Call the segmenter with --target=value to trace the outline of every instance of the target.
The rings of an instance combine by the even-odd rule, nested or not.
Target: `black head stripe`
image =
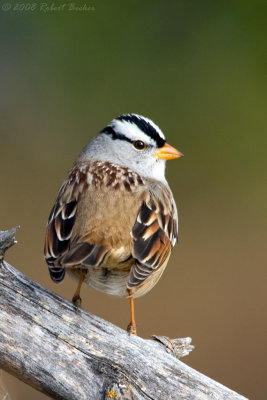
[[[155,141],[157,145],[159,148],[163,147],[166,142],[166,140],[160,136],[157,130],[147,121],[141,117],[136,116],[138,115],[132,114],[127,114],[120,116],[116,119],[120,121],[126,121],[134,124],[142,131]]]
[[[130,139],[123,135],[117,132],[109,125],[100,132],[100,133],[104,133],[110,135],[111,135],[114,140],[116,139],[125,140],[123,141],[133,142]]]

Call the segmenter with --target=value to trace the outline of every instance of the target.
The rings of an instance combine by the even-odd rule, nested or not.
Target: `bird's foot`
[[[136,324],[130,323],[127,327],[127,331],[130,335],[131,334],[137,335]]]
[[[72,303],[77,307],[81,307],[82,300],[80,296],[78,295],[80,294],[74,294],[73,298],[72,299]]]

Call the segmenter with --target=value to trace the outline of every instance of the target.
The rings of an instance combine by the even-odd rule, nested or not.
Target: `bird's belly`
[[[121,296],[121,297],[128,296],[127,288],[127,284],[129,276],[129,271],[125,270],[115,269],[117,268],[111,269],[104,268],[96,269],[91,268],[88,272],[85,279],[85,283],[97,290],[105,293],[110,295]]]
[[[84,283],[98,291],[111,295],[123,297],[128,297],[127,284],[129,276],[129,270],[113,268],[114,269],[103,268],[105,267],[97,268],[92,268],[87,269],[87,275],[85,276]],[[79,280],[80,276],[80,269],[67,269],[68,274],[77,281]]]

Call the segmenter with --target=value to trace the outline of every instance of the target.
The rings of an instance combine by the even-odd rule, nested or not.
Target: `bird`
[[[63,280],[66,272],[79,283],[71,301],[77,307],[81,305],[81,288],[84,283],[106,294],[129,298],[131,318],[127,330],[130,334],[137,334],[134,306],[134,299],[149,292],[159,280],[168,262],[172,249],[178,240],[178,215],[173,195],[165,177],[165,161],[181,157],[182,153],[168,144],[162,131],[152,120],[141,115],[131,113],[122,115],[114,119],[95,137],[84,147],[59,190],[46,227],[44,252],[51,279],[58,284]]]

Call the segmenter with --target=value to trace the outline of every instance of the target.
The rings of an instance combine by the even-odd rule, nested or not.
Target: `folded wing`
[[[151,274],[156,270],[165,265],[170,255],[171,249],[174,245],[178,236],[178,230],[177,213],[175,205],[172,200],[171,192],[166,194],[165,198],[160,199],[151,193],[149,194],[142,204],[131,233],[133,240],[133,257],[137,260],[131,269],[128,285],[129,290],[139,285]]]

